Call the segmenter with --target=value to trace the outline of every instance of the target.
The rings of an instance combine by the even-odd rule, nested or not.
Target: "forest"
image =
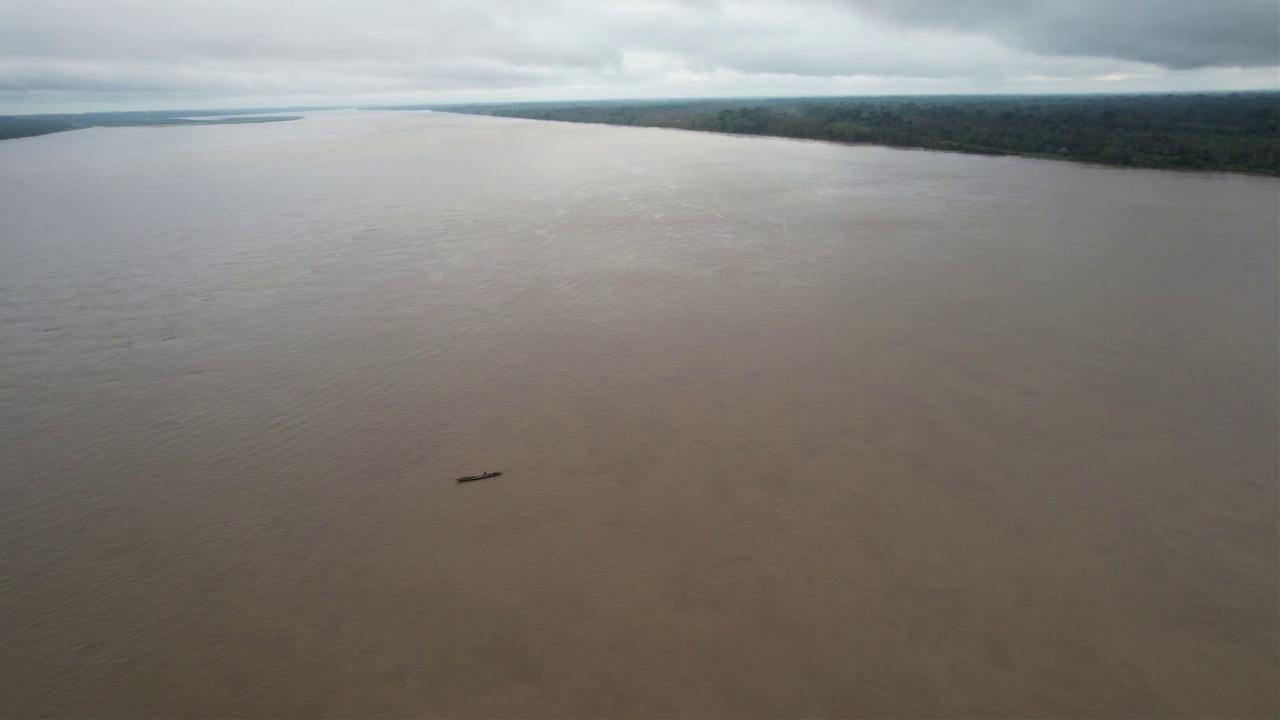
[[[182,111],[146,111],[0,116],[0,140],[36,136],[91,127],[162,126],[262,123],[299,119],[297,116],[252,116],[277,110],[186,110]]]
[[[1122,166],[1247,172],[1280,175],[1280,91],[1190,94],[1009,96],[923,96],[548,103],[430,106],[434,110],[544,120],[669,128],[1002,155],[1046,157]]]
[[[1045,157],[1122,166],[1244,172],[1280,175],[1280,92],[1237,92],[1128,95],[915,96],[576,102],[402,106],[377,109],[396,110],[420,109],[543,120],[668,128],[1001,155]],[[85,113],[52,115],[0,116],[0,139],[31,136],[88,127],[263,122],[294,118],[224,116],[275,112],[279,109]]]

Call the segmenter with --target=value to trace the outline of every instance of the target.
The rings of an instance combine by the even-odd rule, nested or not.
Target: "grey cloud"
[[[144,102],[217,103],[221,97],[266,104],[304,97],[315,104],[406,101],[722,95],[1160,89],[1253,87],[1273,85],[1277,49],[1274,1],[1211,5],[1180,0],[990,0],[696,0],[622,0],[615,2],[572,0],[0,0],[0,114],[29,105]],[[1231,66],[1265,69],[1236,73]],[[1195,68],[1229,68],[1209,73]]]
[[[9,68],[0,63],[0,92],[76,92],[99,93],[142,92],[192,92],[238,94],[254,92],[397,92],[419,89],[440,90],[467,88],[534,87],[556,82],[556,75],[546,71],[487,62],[452,62],[387,66],[356,63],[337,66],[244,66],[224,67],[216,64],[179,66],[133,64],[106,66],[77,63],[58,63]]]
[[[1280,3],[1275,0],[848,0],[847,5],[858,11],[907,26],[985,34],[1017,48],[1036,54],[1096,56],[1150,63],[1173,69],[1212,67],[1259,67],[1280,65]]]
[[[408,0],[321,3],[305,0],[0,0],[0,57],[90,58],[105,61],[164,61],[273,59],[277,60],[346,61],[374,58],[393,63],[429,58],[482,57],[511,62],[580,63],[597,60],[614,52],[600,37],[602,26],[591,15],[559,3],[416,2]]]

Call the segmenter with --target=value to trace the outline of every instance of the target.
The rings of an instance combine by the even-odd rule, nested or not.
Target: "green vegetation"
[[[981,153],[1060,158],[1122,166],[1251,172],[1280,175],[1280,92],[1094,96],[968,96],[639,101],[438,106],[433,110],[546,120],[670,128]]]
[[[422,107],[453,112],[561,121],[656,127],[991,154],[1048,157],[1124,166],[1246,172],[1280,175],[1280,91],[1201,94],[1058,96],[968,96],[816,98],[491,104]],[[277,109],[97,113],[0,117],[0,139],[31,136],[95,126],[145,126],[273,122],[298,118],[261,115]]]
[[[119,112],[52,115],[0,116],[0,140],[41,135],[90,127],[209,125],[259,123],[295,120],[301,116],[283,116],[249,115],[226,116],[228,111],[159,111],[155,112]],[[268,111],[245,111],[249,113]]]

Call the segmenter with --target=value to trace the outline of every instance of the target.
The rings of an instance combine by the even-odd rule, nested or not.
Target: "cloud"
[[[622,0],[615,2],[573,0],[0,0],[0,113],[109,108],[388,103],[668,96],[1209,89],[1278,86],[1276,4],[1272,2],[1201,3],[1184,0],[990,0],[693,0]]]
[[[1013,47],[1036,54],[1105,57],[1153,64],[1172,69],[1190,69],[1210,67],[1273,67],[1280,64],[1280,4],[1273,0],[1215,0],[1211,2],[1171,0],[848,0],[845,4],[852,9],[905,26],[975,33],[995,38]]]

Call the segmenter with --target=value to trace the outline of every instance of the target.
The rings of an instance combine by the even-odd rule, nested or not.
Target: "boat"
[[[465,476],[457,478],[457,482],[467,482],[485,479],[500,476],[502,472],[488,472],[473,476]]]

